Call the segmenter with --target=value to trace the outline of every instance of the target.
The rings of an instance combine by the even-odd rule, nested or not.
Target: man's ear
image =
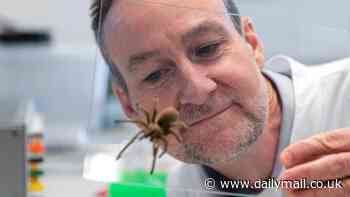
[[[134,109],[132,105],[132,103],[128,95],[123,88],[116,84],[117,83],[112,82],[112,89],[115,95],[118,96],[119,99],[122,106],[123,110],[127,116],[128,118],[132,118],[136,116],[137,114],[137,113]]]
[[[247,17],[243,16],[241,18],[243,33],[244,36],[246,41],[251,48],[255,59],[258,66],[261,68],[263,67],[265,59],[264,52],[263,44],[254,28],[253,23],[250,17]]]

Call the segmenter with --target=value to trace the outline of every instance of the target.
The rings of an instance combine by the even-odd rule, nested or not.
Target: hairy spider
[[[185,123],[179,119],[179,114],[177,110],[173,107],[168,107],[164,109],[158,113],[156,107],[154,107],[152,114],[146,111],[142,108],[138,106],[145,116],[137,118],[128,120],[116,120],[115,123],[124,122],[129,122],[137,124],[141,129],[123,148],[119,153],[116,159],[120,159],[125,150],[133,143],[138,139],[141,140],[147,138],[152,142],[153,146],[153,157],[152,166],[149,174],[153,174],[155,166],[156,160],[160,146],[159,142],[162,142],[163,146],[163,151],[158,158],[161,158],[167,151],[168,142],[165,137],[168,135],[173,135],[180,144],[181,138],[172,130],[175,128],[182,130],[186,129],[187,127]]]

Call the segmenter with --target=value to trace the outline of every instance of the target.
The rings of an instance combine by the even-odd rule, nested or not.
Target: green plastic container
[[[166,197],[166,191],[165,186],[167,177],[167,173],[156,172],[152,175],[149,174],[149,172],[141,171],[135,171],[131,172],[123,172],[121,176],[121,181],[116,183],[109,184],[109,197]]]

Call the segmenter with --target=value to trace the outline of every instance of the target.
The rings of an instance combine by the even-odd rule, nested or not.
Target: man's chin
[[[229,162],[235,161],[239,159],[255,144],[262,132],[262,128],[251,128],[247,130],[241,130],[240,129],[241,133],[235,132],[231,129],[225,129],[220,131],[220,135],[201,135],[199,138],[198,136],[192,139],[195,140],[190,142],[188,138],[183,146],[183,156],[181,160],[187,163],[199,164],[206,165],[212,165]]]
[[[189,129],[184,133],[182,135],[183,140],[181,150],[182,156],[181,160],[187,163],[193,163],[207,165],[211,165],[233,161],[240,159],[256,142],[262,133],[265,123],[266,113],[258,114],[261,116],[255,116],[251,114],[245,113],[242,111],[238,111],[239,113],[223,113],[220,117],[216,117],[212,119]],[[229,120],[228,116],[232,117],[229,122],[226,120]]]
[[[230,162],[239,159],[239,156],[245,151],[240,150],[232,149],[231,150],[223,151],[218,151],[217,153],[214,151],[197,151],[191,150],[187,152],[185,162],[189,163],[207,165],[214,165],[216,164]]]

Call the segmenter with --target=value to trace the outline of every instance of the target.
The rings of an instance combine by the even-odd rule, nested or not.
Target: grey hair
[[[96,41],[99,47],[103,57],[105,61],[108,66],[110,71],[112,74],[112,80],[118,85],[126,92],[128,92],[128,89],[125,80],[115,64],[113,62],[110,56],[106,51],[103,44],[102,31],[102,27],[108,13],[112,5],[113,0],[93,0],[90,9],[90,14],[92,21],[92,27]],[[223,1],[228,13],[231,13],[231,20],[235,27],[238,33],[242,35],[242,28],[239,11],[236,5],[233,0],[221,0]]]

